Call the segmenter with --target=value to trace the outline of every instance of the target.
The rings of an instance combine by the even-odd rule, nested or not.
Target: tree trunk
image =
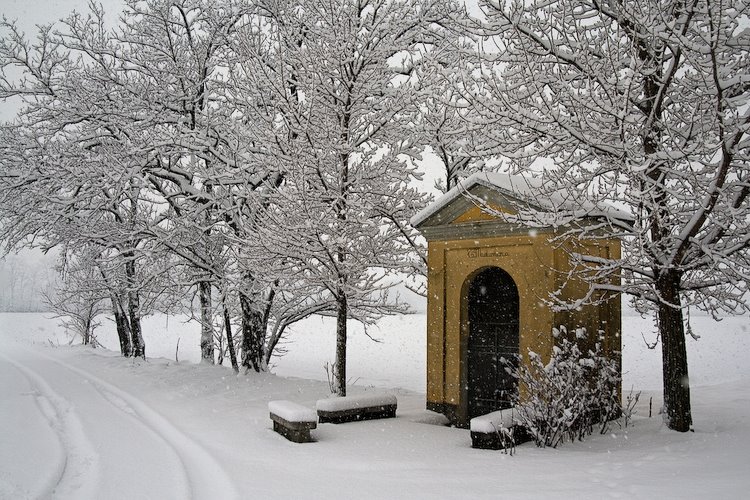
[[[228,308],[226,307],[226,303],[224,297],[222,297],[222,305],[225,328],[227,341],[227,346],[229,353],[231,363],[233,370],[234,368],[235,373],[239,373],[239,368],[236,355],[234,344],[232,331],[231,326],[231,320]]]
[[[126,357],[130,357],[133,351],[132,346],[130,328],[126,317],[125,312],[119,297],[115,293],[111,293],[110,298],[115,319],[116,327],[122,356]]]
[[[224,340],[223,336],[219,335],[216,340],[215,346],[216,356],[216,362],[219,366],[223,365],[225,355]]]
[[[202,362],[214,363],[214,350],[213,327],[212,307],[211,284],[209,281],[202,281],[198,283],[201,314],[201,337],[200,341],[201,357]]]
[[[667,426],[671,429],[682,432],[689,431],[692,424],[689,381],[683,314],[679,293],[680,274],[673,272],[666,272],[664,277],[657,280],[656,287],[661,299],[657,315],[659,332],[662,339],[664,402],[667,414]]]
[[[134,257],[132,255],[126,255],[127,260],[125,266],[129,289],[128,292],[128,313],[130,325],[132,342],[132,355],[135,357],[141,357],[145,359],[145,343],[142,334],[140,319],[140,307],[139,294],[135,287],[136,279],[136,275]]]
[[[346,396],[347,319],[348,313],[348,306],[345,288],[348,276],[339,272],[336,297],[337,318],[336,337],[336,355],[334,367],[334,393],[342,397]],[[336,203],[337,218],[340,222],[342,230],[346,226],[348,205],[349,179],[349,152],[341,152],[340,157],[339,190],[339,198]],[[350,113],[343,113],[341,128],[342,126],[341,140],[342,144],[349,144]],[[342,244],[337,247],[336,258],[341,269],[345,269],[345,264],[347,257],[347,250]],[[346,109],[349,109],[351,93],[347,95]]]
[[[91,323],[90,314],[89,317],[85,319],[84,320],[84,327],[83,340],[82,344],[84,345],[88,345],[92,342],[90,341],[91,331]]]
[[[133,357],[141,357],[145,359],[145,342],[143,338],[140,319],[140,310],[139,295],[137,291],[130,291],[128,294],[128,309],[131,329],[133,350],[132,353]]]
[[[200,341],[201,357],[201,362],[208,362],[214,365],[214,350],[211,282],[207,280],[198,283],[201,314],[201,337]],[[210,246],[211,242],[212,213],[211,206],[207,205],[205,210],[204,217],[205,228],[204,231],[204,251],[207,256],[211,254]],[[209,199],[213,192],[213,187],[212,183],[206,182],[203,189],[206,193]],[[191,128],[195,128],[195,114],[193,114],[193,122]],[[204,160],[208,169],[208,161]]]
[[[336,354],[334,368],[334,393],[342,397],[346,396],[346,368],[347,346],[347,325],[348,307],[346,295],[343,290],[339,290],[336,302],[337,306],[336,350]]]
[[[252,369],[257,372],[263,371],[263,341],[265,329],[263,322],[263,317],[262,312],[255,307],[253,301],[247,294],[240,292],[240,303],[242,315],[242,365],[247,370]]]
[[[286,323],[282,325],[275,325],[275,329],[271,336],[266,344],[264,351],[264,362],[266,366],[270,365],[271,359],[276,348],[283,335],[288,324]]]

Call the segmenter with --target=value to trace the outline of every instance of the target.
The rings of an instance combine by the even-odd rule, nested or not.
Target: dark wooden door
[[[468,416],[470,418],[512,406],[512,400],[518,390],[517,380],[506,371],[507,362],[512,366],[517,366],[519,347],[519,301],[517,287],[508,273],[499,268],[492,267],[480,272],[470,283],[468,298],[469,335],[467,352]]]

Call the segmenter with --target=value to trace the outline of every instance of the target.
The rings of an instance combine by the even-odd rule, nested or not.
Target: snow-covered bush
[[[605,432],[609,422],[619,417],[621,410],[619,391],[621,377],[618,363],[606,356],[600,343],[596,343],[592,350],[582,354],[579,343],[586,335],[585,329],[575,329],[575,339],[567,339],[567,328],[552,329],[556,341],[551,358],[546,365],[539,354],[529,351],[528,363],[519,363],[517,368],[507,368],[518,379],[520,388],[516,403],[516,417],[526,428],[539,447],[555,446],[566,441],[581,440],[592,433],[595,426],[599,424],[601,432]]]
[[[46,307],[60,319],[59,325],[65,329],[72,343],[79,339],[83,345],[99,346],[94,331],[101,325],[97,319],[108,312],[105,301],[100,272],[93,262],[92,253],[83,251],[76,255],[61,255],[59,264],[55,268],[59,274],[59,279],[55,286],[44,292],[43,297]]]
[[[70,294],[65,290],[59,290],[55,293],[46,295],[45,300],[48,307],[60,320],[59,325],[63,327],[70,338],[71,343],[80,338],[81,344],[97,347],[99,344],[94,332],[100,323],[95,319],[106,312],[102,299],[91,293]]]

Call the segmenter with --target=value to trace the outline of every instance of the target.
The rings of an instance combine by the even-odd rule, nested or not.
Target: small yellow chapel
[[[575,252],[606,259],[620,259],[621,242],[602,228],[585,236],[570,230],[570,224],[588,224],[599,221],[627,224],[631,217],[611,206],[569,200],[560,191],[541,200],[537,194],[541,181],[524,176],[481,172],[469,177],[412,218],[412,223],[428,241],[427,319],[427,408],[445,414],[454,426],[467,427],[471,418],[511,406],[514,396],[518,394],[517,380],[509,374],[504,363],[517,363],[531,349],[548,361],[554,344],[553,327],[585,328],[588,336],[582,342],[603,342],[604,352],[619,363],[621,346],[621,310],[619,293],[599,291],[594,301],[584,301],[574,310],[558,310],[550,305],[551,293],[569,304],[588,295],[590,285],[571,272],[570,255]],[[544,224],[544,214],[559,215],[565,210],[567,224]],[[536,214],[533,224],[522,214],[530,210]]]

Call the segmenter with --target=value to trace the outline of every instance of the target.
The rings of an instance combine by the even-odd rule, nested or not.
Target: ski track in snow
[[[18,363],[5,355],[0,354],[3,359],[18,370],[29,383],[33,390],[31,394],[34,398],[41,413],[57,437],[64,451],[64,462],[59,464],[56,476],[50,481],[45,482],[33,496],[38,498],[65,497],[93,498],[96,486],[93,482],[99,477],[99,458],[92,444],[86,436],[81,421],[72,405],[63,397],[51,388],[44,378],[33,371]]]
[[[24,355],[61,368],[80,380],[84,386],[93,390],[97,397],[105,402],[105,407],[111,408],[130,423],[129,431],[136,431],[131,435],[123,436],[129,441],[136,436],[147,439],[148,453],[153,457],[152,448],[162,448],[161,455],[170,455],[171,462],[177,462],[177,471],[173,466],[171,486],[165,491],[166,497],[156,494],[155,498],[205,499],[214,498],[230,499],[240,497],[229,476],[208,452],[142,401],[123,390],[81,369],[39,351],[22,348]],[[87,415],[79,415],[74,400],[70,401],[49,385],[61,382],[64,377],[44,378],[43,369],[33,370],[1,353],[1,357],[21,372],[33,388],[38,407],[57,435],[65,455],[64,463],[60,466],[57,480],[43,486],[42,491],[33,496],[40,498],[64,498],[87,499],[102,498],[102,489],[108,481],[103,469],[102,460],[86,431]],[[116,460],[135,462],[136,467],[152,467],[158,470],[168,465],[160,460],[139,460],[144,456],[112,457]],[[123,429],[109,428],[112,434],[122,433]],[[89,415],[88,420],[97,419],[100,415]],[[111,450],[103,449],[105,455]],[[157,493],[149,489],[150,494]]]

